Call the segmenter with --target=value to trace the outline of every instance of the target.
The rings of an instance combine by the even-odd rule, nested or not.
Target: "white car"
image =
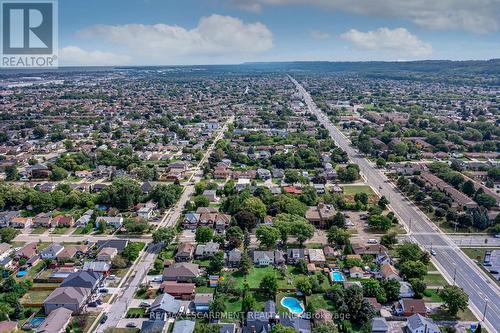
[[[431,250],[430,252],[432,256],[435,256],[436,255],[436,251],[435,250]]]
[[[379,242],[375,239],[368,239],[367,243],[370,244],[376,244]]]

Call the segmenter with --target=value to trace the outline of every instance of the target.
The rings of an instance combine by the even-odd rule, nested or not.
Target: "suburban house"
[[[217,190],[205,190],[202,195],[206,197],[209,201],[210,202],[215,203],[213,202],[217,202],[221,199],[217,196],[216,191]]]
[[[189,282],[193,282],[200,274],[200,270],[198,264],[188,263],[176,263],[164,269],[163,274],[163,280],[166,281]]]
[[[331,205],[327,205],[323,203],[321,203],[316,206],[310,207],[306,212],[305,218],[318,228],[323,229],[327,227],[329,222],[333,219],[336,213],[335,209]]]
[[[383,317],[376,317],[372,319],[371,328],[371,332],[374,333],[385,333],[389,331],[389,326],[385,318]]]
[[[25,245],[15,253],[15,256],[19,258],[24,258],[29,259],[35,255],[37,254],[37,250],[36,243],[32,242],[34,243],[29,243]]]
[[[355,266],[349,269],[349,276],[352,278],[363,278],[364,274],[364,270],[359,267]]]
[[[212,300],[213,302],[213,293],[197,293],[195,295],[193,303],[194,303],[195,311],[198,313],[204,313],[209,311],[209,305]]]
[[[96,223],[98,223],[98,224],[102,222],[106,224],[107,225],[111,226],[116,229],[118,229],[122,227],[123,223],[123,217],[117,216],[112,217],[110,216],[101,216],[96,218]]]
[[[402,280],[400,276],[399,277],[399,272],[393,265],[389,264],[383,264],[380,268],[380,275],[385,279],[394,279],[399,281]]]
[[[72,311],[64,307],[60,307],[50,312],[50,313],[45,319],[40,326],[36,328],[35,333],[66,333],[66,328],[72,319]]]
[[[15,217],[10,220],[10,227],[15,228],[22,229],[29,225],[31,223],[32,219],[27,217]]]
[[[183,223],[183,227],[186,229],[195,229],[197,226],[200,218],[200,214],[193,212],[190,212],[186,213]]]
[[[33,228],[34,227],[44,227],[48,228],[52,226],[52,218],[51,213],[40,213],[34,217],[32,221]]]
[[[414,297],[415,294],[412,288],[410,283],[405,281],[400,281],[400,288],[399,297],[402,298],[410,298]]]
[[[284,256],[282,251],[277,250],[273,251],[267,251],[255,250],[252,254],[252,259],[254,264],[258,266],[266,266],[273,265],[278,266],[284,264],[285,262]]]
[[[398,315],[402,315],[407,317],[411,316],[415,314],[419,314],[423,316],[427,315],[427,310],[424,301],[421,299],[416,299],[404,298],[400,300],[399,301],[396,307],[396,312]]]
[[[102,248],[108,247],[112,248],[116,249],[118,253],[122,253],[125,248],[128,244],[129,241],[125,239],[112,239],[110,240],[98,240],[96,246],[99,252]]]
[[[167,321],[169,317],[177,315],[179,311],[180,307],[180,301],[176,299],[171,295],[167,293],[165,293],[157,296],[149,309],[149,318],[152,320],[158,320]]]
[[[118,254],[118,250],[116,248],[108,247],[103,247],[98,253],[96,257],[96,260],[99,261],[107,262],[111,262],[116,255]]]
[[[179,321],[175,321],[172,331],[172,333],[193,333],[196,325],[195,321],[187,320],[177,320]]]
[[[297,261],[301,259],[304,260],[306,259],[306,254],[305,249],[298,249],[292,248],[294,249],[288,249],[287,252],[287,263],[293,265],[297,263]]]
[[[434,321],[419,314],[415,314],[407,318],[407,322],[406,328],[408,333],[440,333],[441,331],[438,325],[434,323]]]
[[[161,292],[169,294],[174,297],[178,299],[185,300],[193,300],[195,295],[196,285],[193,283],[179,283],[175,281],[163,281],[159,288]]]
[[[103,275],[99,273],[90,271],[80,271],[69,274],[63,281],[59,287],[77,287],[86,288],[91,290],[91,292],[95,292],[99,287],[103,279]]]
[[[46,259],[55,259],[59,253],[60,253],[64,250],[64,246],[60,244],[56,243],[52,243],[47,247],[40,252],[40,257],[45,260]]]
[[[81,312],[87,301],[91,293],[91,289],[79,287],[58,287],[46,298],[43,304],[44,306],[45,313],[48,314],[55,310],[55,309],[63,307],[72,311],[73,314],[77,314]]]
[[[105,276],[108,276],[110,272],[111,268],[111,266],[109,262],[97,261],[90,261],[84,263],[82,270],[87,271],[98,273],[99,273]]]
[[[143,333],[153,333],[164,332],[165,328],[165,323],[167,322],[160,320],[147,320],[142,323],[142,324],[140,332]]]
[[[18,325],[17,321],[13,321],[3,320],[5,321],[0,321],[0,332],[5,333],[11,333],[18,332]]]
[[[227,253],[227,265],[232,268],[236,268],[240,266],[242,257],[242,253],[241,250],[234,248],[236,249],[233,249]]]
[[[310,249],[308,250],[309,262],[318,266],[322,266],[326,264],[326,259],[324,253],[322,249]]]
[[[195,258],[199,259],[208,258],[214,256],[219,250],[220,244],[218,243],[213,242],[209,242],[205,244],[199,244],[196,249],[195,254]]]
[[[72,227],[74,224],[74,219],[72,216],[68,216],[60,215],[53,219],[53,226],[60,227]]]
[[[195,247],[194,244],[188,243],[181,243],[178,248],[177,252],[175,256],[175,261],[178,262],[187,262],[192,260]]]

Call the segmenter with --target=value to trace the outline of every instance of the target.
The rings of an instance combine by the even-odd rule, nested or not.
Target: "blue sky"
[[[59,17],[60,59],[62,65],[162,65],[239,63],[247,61],[279,61],[320,60],[337,61],[446,59],[458,60],[494,58],[500,56],[500,0],[237,0],[59,0]]]

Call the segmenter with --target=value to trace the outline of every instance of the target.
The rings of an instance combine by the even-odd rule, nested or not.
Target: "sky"
[[[84,0],[59,0],[59,65],[163,65],[230,64],[247,62],[290,61],[402,61],[432,59],[462,60],[500,58],[500,0]]]

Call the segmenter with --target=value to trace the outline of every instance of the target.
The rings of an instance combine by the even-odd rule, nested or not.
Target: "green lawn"
[[[347,195],[354,195],[358,193],[365,193],[370,196],[371,195],[375,195],[375,193],[371,187],[367,185],[345,185],[343,186],[342,186],[344,194]]]
[[[325,294],[314,294],[306,297],[306,300],[307,304],[312,304],[316,310],[317,309],[321,308],[332,312],[336,311],[335,310],[334,306],[333,301],[327,299]]]
[[[143,308],[129,308],[126,315],[126,318],[137,318],[144,317],[146,313],[146,310]]]
[[[482,262],[484,259],[485,252],[488,250],[493,251],[491,250],[495,250],[495,248],[461,248],[461,249],[466,255],[472,259],[475,259],[479,261],[480,262]]]
[[[52,232],[52,234],[56,234],[60,235],[68,233],[71,229],[72,230],[71,228],[63,227],[56,227]]]
[[[199,286],[197,287],[196,288],[196,293],[214,293],[215,290],[216,289],[208,286]]]
[[[429,286],[444,286],[448,285],[448,284],[445,279],[440,275],[442,274],[427,274],[424,279],[424,282]]]
[[[20,300],[21,304],[38,303],[43,303],[44,300],[51,294],[52,290],[29,290]]]
[[[466,311],[459,311],[458,315],[455,318],[451,317],[447,311],[441,309],[437,312],[430,315],[431,318],[436,321],[443,321],[443,320],[447,321],[451,320],[470,321],[477,321],[477,317],[473,314],[469,308],[467,308]]]
[[[46,233],[44,232],[48,230],[48,228],[42,227],[37,227],[32,229],[31,234],[41,234]]]
[[[442,302],[442,300],[438,293],[439,292],[435,289],[427,289],[424,294],[424,298],[423,298],[425,302]]]

